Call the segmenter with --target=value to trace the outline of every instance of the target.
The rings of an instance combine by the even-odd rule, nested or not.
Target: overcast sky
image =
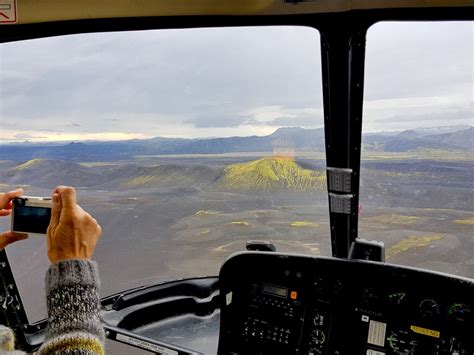
[[[280,127],[293,126],[313,128],[322,126],[322,99],[319,32],[308,28],[273,27],[267,28],[197,29],[75,35],[11,43],[0,45],[0,141],[26,141],[141,138],[158,136],[175,137],[192,137],[266,135]],[[364,114],[364,131],[399,130],[419,127],[473,124],[474,26],[470,23],[386,23],[375,25],[368,33]]]

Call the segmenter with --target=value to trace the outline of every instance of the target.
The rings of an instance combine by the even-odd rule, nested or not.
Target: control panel
[[[395,354],[431,354],[474,355],[474,281],[422,270],[374,262],[260,252],[246,252],[233,255],[223,266],[220,273],[220,285],[222,298],[219,354],[340,354],[382,355]]]

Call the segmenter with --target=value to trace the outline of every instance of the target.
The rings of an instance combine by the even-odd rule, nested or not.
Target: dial
[[[314,316],[313,320],[313,324],[316,326],[320,326],[320,327],[324,325],[324,315],[318,313]]]
[[[368,305],[372,306],[378,303],[379,297],[375,289],[373,288],[366,288],[362,291],[361,300],[364,305]]]
[[[472,354],[472,351],[468,350],[463,343],[454,337],[451,337],[446,339],[442,339],[441,343],[437,345],[436,350],[437,350],[439,354],[462,355],[468,355]]]
[[[420,302],[419,307],[419,311],[422,318],[431,320],[436,318],[439,314],[439,306],[437,302],[431,299],[425,299]]]
[[[323,331],[319,329],[316,329],[312,331],[310,339],[310,343],[309,350],[312,351],[320,351],[323,349],[323,345],[326,339],[326,336]]]
[[[404,292],[395,292],[388,295],[388,303],[394,305],[403,305],[407,304],[408,298],[406,293]]]
[[[463,322],[470,316],[471,312],[471,307],[461,303],[454,303],[449,307],[448,312],[448,317],[451,319],[461,322]]]
[[[408,331],[400,330],[392,330],[387,338],[387,341],[394,354],[398,354],[409,355],[414,354],[418,344],[416,340],[413,339]]]

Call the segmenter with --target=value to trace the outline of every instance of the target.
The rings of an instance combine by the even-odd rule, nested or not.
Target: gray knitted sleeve
[[[46,275],[46,289],[48,313],[48,324],[46,340],[40,349],[39,354],[63,353],[67,348],[70,353],[79,354],[98,354],[103,353],[104,333],[99,317],[99,309],[100,305],[98,272],[96,263],[88,260],[77,259],[60,261],[51,266]]]

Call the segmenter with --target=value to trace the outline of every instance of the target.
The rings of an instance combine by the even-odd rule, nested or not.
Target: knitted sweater
[[[59,354],[76,355],[95,355],[104,354],[104,332],[99,319],[99,312],[100,300],[98,291],[99,285],[97,263],[86,260],[64,260],[50,266],[46,275],[46,288],[48,315],[48,324],[46,336],[46,340],[36,354],[41,355]],[[0,354],[16,355],[25,353],[13,350],[13,333],[9,328],[0,327]]]

